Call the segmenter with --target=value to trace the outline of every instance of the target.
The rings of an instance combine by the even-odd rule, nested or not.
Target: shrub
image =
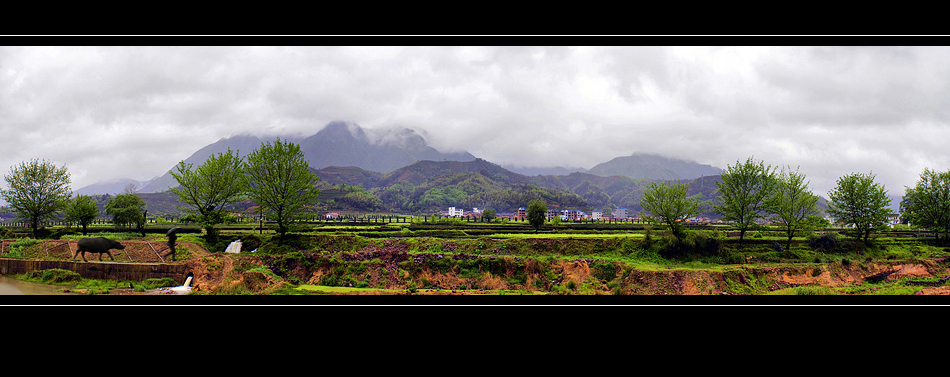
[[[67,236],[81,234],[78,230],[70,228],[60,228],[53,232],[50,236],[50,238],[55,239],[62,239],[63,236]]]
[[[177,285],[173,278],[166,277],[164,278],[151,278],[145,279],[142,283],[145,289],[152,289],[168,287],[173,287]]]
[[[593,276],[601,280],[605,281],[609,281],[613,280],[616,276],[617,272],[617,266],[612,263],[596,263],[593,265],[592,272]]]
[[[660,252],[664,257],[673,258],[688,255],[710,256],[715,255],[719,252],[722,246],[722,242],[720,239],[713,237],[711,233],[707,231],[691,231],[681,240],[667,234],[660,243]]]
[[[74,271],[62,269],[48,269],[46,270],[34,270],[28,274],[28,278],[32,280],[38,280],[42,282],[51,284],[72,282],[81,280],[81,276]]]
[[[834,232],[826,232],[820,235],[810,234],[807,238],[808,245],[814,250],[819,250],[829,252],[837,251],[841,246],[841,242],[838,237],[838,233]]]
[[[42,242],[42,241],[27,237],[18,239],[9,245],[8,253],[10,254],[10,257],[22,257],[25,249],[31,246]]]
[[[244,234],[240,239],[242,243],[242,251],[252,251],[259,248],[262,245],[263,241],[259,235],[253,234]]]

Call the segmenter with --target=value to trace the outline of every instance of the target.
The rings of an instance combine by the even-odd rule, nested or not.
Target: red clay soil
[[[165,241],[119,241],[126,246],[124,250],[111,250],[116,262],[169,263],[184,263],[194,275],[193,286],[195,291],[225,292],[239,286],[243,292],[264,292],[286,284],[262,273],[245,271],[263,263],[260,258],[243,254],[238,259],[227,253],[212,253],[197,244],[180,242],[175,246],[179,253],[190,255],[188,260],[175,262],[161,258],[169,250]],[[946,260],[939,259],[908,263],[881,263],[844,266],[839,264],[782,268],[742,265],[739,269],[749,268],[740,275],[757,276],[759,280],[773,282],[771,289],[801,286],[821,286],[832,287],[863,283],[871,276],[882,276],[883,281],[894,281],[905,277],[924,278],[943,277],[949,275]],[[730,294],[724,273],[696,270],[648,271],[635,270],[630,272],[621,284],[623,294],[666,294],[683,295]],[[377,259],[382,263],[368,270],[370,286],[404,290],[407,276],[398,276],[400,262],[413,258],[417,260],[442,257],[438,254],[409,254],[406,243],[386,242],[382,245],[372,244],[359,251],[338,256],[345,261],[366,261]],[[542,268],[535,259],[522,259],[527,279],[522,287],[508,283],[511,276],[484,274],[477,282],[459,277],[459,271],[440,272],[436,269],[423,269],[421,274],[431,285],[449,289],[439,294],[463,294],[475,292],[452,289],[476,283],[480,290],[496,290],[523,289],[534,286],[534,280],[543,278]],[[577,287],[586,284],[596,294],[612,294],[611,289],[597,279],[592,279],[591,260],[584,259],[566,260],[556,259],[547,266],[560,279],[555,283],[564,287],[572,280]],[[50,240],[31,247],[31,252],[41,258],[72,259],[77,248],[76,241]],[[293,274],[305,282],[318,283],[327,270],[306,271],[299,267]],[[918,295],[950,295],[950,286],[921,286]],[[99,261],[98,255],[86,253],[86,260]],[[453,259],[482,257],[453,254]],[[8,250],[11,240],[4,240],[1,247]],[[246,272],[235,273],[235,266],[242,263],[240,270]],[[106,254],[102,260],[110,261]],[[77,255],[74,260],[82,261]]]
[[[107,254],[85,253],[85,259],[90,262],[99,262],[101,257],[102,262],[157,263],[185,264],[194,275],[192,286],[197,290],[212,290],[220,288],[226,282],[226,278],[233,270],[234,261],[229,254],[221,253],[212,253],[201,246],[193,243],[183,242],[176,243],[176,251],[179,261],[173,261],[168,257],[163,256],[170,251],[166,241],[151,241],[126,240],[118,241],[126,247],[120,250],[111,249],[112,259]],[[76,254],[78,247],[76,240],[47,240],[28,248],[26,253],[44,259],[61,259],[82,262],[82,256]],[[15,240],[2,240],[0,244],[4,252],[9,252],[10,244]],[[260,286],[262,282],[256,282],[253,286]],[[190,256],[184,261],[180,260],[185,256]],[[248,260],[246,256],[241,260]]]

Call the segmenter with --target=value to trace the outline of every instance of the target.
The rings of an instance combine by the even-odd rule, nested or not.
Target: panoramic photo
[[[0,295],[42,296],[48,301],[101,303],[107,297],[164,304],[177,302],[155,296],[222,296],[241,303],[262,296],[306,304],[393,299],[423,303],[438,295],[462,305],[481,303],[476,296],[555,304],[598,295],[597,302],[635,306],[667,295],[710,303],[740,303],[746,296],[821,296],[824,304],[863,299],[950,295],[950,151],[950,48],[937,46],[481,46],[418,46],[0,46]]]

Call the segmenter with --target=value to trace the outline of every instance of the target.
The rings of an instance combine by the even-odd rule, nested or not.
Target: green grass
[[[78,240],[84,238],[103,237],[118,241],[131,240],[138,240],[143,239],[141,233],[129,232],[105,232],[93,233],[91,232],[86,235],[78,234],[69,234],[61,236],[59,240]],[[147,234],[145,238],[149,238],[150,235],[154,237],[158,235]],[[167,237],[161,236],[164,240]]]
[[[152,278],[141,281],[94,279],[81,278],[78,273],[72,271],[59,269],[49,269],[47,270],[38,270],[28,273],[14,276],[20,280],[62,287],[63,291],[86,290],[86,294],[108,294],[114,289],[122,289],[131,288],[137,292],[143,292],[147,290],[159,288],[176,286],[177,284],[172,278]]]
[[[643,238],[646,236],[642,233],[612,233],[596,234],[574,233],[496,233],[489,236],[491,238],[500,238],[511,239],[515,238],[530,239],[540,238],[544,239],[585,238],[604,238],[606,239],[619,237],[638,238]]]
[[[405,290],[393,289],[367,288],[344,287],[334,286],[315,285],[307,284],[303,284],[293,288],[297,290],[319,293],[348,293],[372,291],[377,291],[397,293],[405,292]]]

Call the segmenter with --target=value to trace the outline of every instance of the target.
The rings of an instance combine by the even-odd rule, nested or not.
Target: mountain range
[[[606,162],[598,164],[586,172],[600,176],[611,176],[620,175],[635,178],[642,178],[658,180],[672,180],[691,179],[704,176],[718,175],[722,173],[722,169],[708,165],[704,165],[689,161],[650,154],[636,153],[629,156],[618,157]]]
[[[281,139],[299,144],[313,172],[320,177],[319,187],[324,194],[320,201],[327,201],[327,208],[334,206],[359,210],[383,209],[404,212],[423,212],[450,206],[474,207],[493,207],[501,211],[523,206],[532,198],[545,199],[553,207],[580,207],[590,209],[625,207],[636,209],[647,184],[655,180],[679,180],[692,182],[703,177],[713,183],[722,169],[685,160],[640,153],[615,158],[589,169],[560,167],[546,168],[519,167],[512,165],[501,166],[474,156],[468,152],[444,153],[432,148],[422,136],[410,129],[366,130],[353,123],[334,121],[309,137],[281,136]],[[84,195],[121,193],[131,184],[138,188],[137,193],[147,198],[160,198],[164,204],[170,200],[161,194],[177,184],[170,171],[149,181],[122,179],[87,186],[75,191]],[[209,157],[229,149],[244,157],[263,143],[276,140],[277,136],[265,137],[243,134],[221,139],[200,149],[183,161],[198,167]],[[691,186],[691,196],[699,192],[704,199],[712,192]]]
[[[382,130],[366,130],[354,123],[335,121],[327,124],[323,129],[308,137],[290,136],[281,136],[282,140],[289,141],[300,145],[311,167],[317,169],[333,166],[344,167],[354,167],[372,172],[388,173],[401,169],[418,161],[452,161],[459,162],[472,161],[477,158],[468,152],[445,153],[432,148],[421,135],[408,128],[397,128]],[[680,179],[691,179],[707,175],[718,175],[722,169],[687,161],[654,155],[636,153],[630,156],[620,157],[597,165],[590,169],[557,167],[519,167],[514,165],[496,166],[509,172],[526,176],[566,175],[579,172],[602,176],[620,175],[638,179],[644,178],[665,180]],[[277,136],[265,137],[243,134],[221,139],[198,150],[183,161],[198,167],[211,156],[231,150],[244,157],[265,142],[276,141]],[[113,194],[123,192],[128,185],[135,185],[138,193],[153,193],[165,191],[177,184],[172,175],[173,166],[169,171],[148,181],[121,179],[96,183],[76,190],[76,194]]]
[[[358,124],[335,121],[328,124],[318,132],[308,137],[280,136],[282,140],[292,142],[300,146],[311,167],[320,168],[331,166],[354,166],[371,171],[388,172],[421,160],[443,160],[470,161],[476,158],[467,152],[457,153],[443,153],[429,146],[423,137],[411,129],[399,128],[379,131],[375,130],[363,130]],[[225,152],[229,149],[244,157],[265,142],[273,142],[279,136],[265,137],[243,134],[221,139],[200,149],[183,161],[197,167],[204,163],[210,156]],[[172,167],[167,173],[141,184],[139,193],[152,193],[164,191],[178,184],[170,172],[176,167]]]

